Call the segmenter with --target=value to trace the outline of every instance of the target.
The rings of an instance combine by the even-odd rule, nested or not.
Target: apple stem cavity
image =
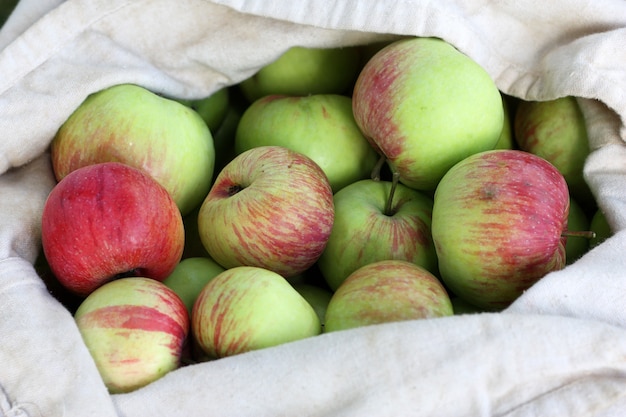
[[[380,181],[381,177],[381,171],[383,166],[387,159],[385,155],[380,155],[380,157],[372,170],[371,177],[371,179],[376,181]]]
[[[228,187],[228,196],[231,197],[238,193],[244,189],[245,188],[239,185],[230,185],[232,186]]]
[[[393,208],[393,199],[399,180],[400,175],[398,171],[393,171],[392,176],[391,187],[389,193],[386,203],[384,214],[387,216],[392,216],[395,214],[395,210]]]
[[[581,237],[583,238],[592,239],[596,237],[596,233],[592,231],[565,231],[560,235],[567,237]]]

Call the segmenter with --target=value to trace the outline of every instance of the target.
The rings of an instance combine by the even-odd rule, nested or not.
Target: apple
[[[209,356],[219,358],[269,347],[321,334],[320,321],[312,306],[280,275],[265,268],[242,266],[229,269],[216,276],[202,289],[193,307],[191,322],[192,333],[200,346]]]
[[[358,73],[360,66],[360,52],[358,47],[316,48],[293,46],[274,61],[263,67],[251,77],[239,83],[240,90],[251,103],[264,96],[274,94],[294,95],[325,94],[348,94]]]
[[[272,145],[283,146],[306,155],[315,161],[326,174],[334,192],[355,181],[369,177],[378,159],[378,155],[370,145],[354,121],[351,98],[334,94],[317,94],[305,96],[284,96],[274,95],[266,96],[252,103],[243,114],[237,129],[235,139],[235,152],[241,153],[254,147]]]
[[[76,311],[74,317],[84,342],[93,358],[103,380],[110,393],[123,393],[133,391],[154,381],[180,366],[180,359],[190,326],[190,319],[184,304],[174,292],[162,283],[152,279],[143,277],[131,277],[110,282],[100,287],[85,298]]]
[[[333,194],[328,179],[320,167],[310,158],[302,154],[280,146],[260,146],[239,154],[219,173],[214,184],[200,208],[198,219],[200,238],[210,257],[227,269],[237,266],[254,266],[269,269],[287,278],[300,274],[313,265],[321,254],[330,235],[334,218]]]
[[[181,260],[172,273],[162,282],[167,286],[176,292],[186,306],[190,315],[195,300],[202,289],[210,280],[226,269],[210,258],[206,257],[192,257]]]
[[[437,258],[431,234],[431,220],[433,201],[431,197],[397,182],[366,179],[348,185],[334,195],[335,217],[331,233],[326,246],[317,263],[320,270],[330,288],[335,291],[349,275],[361,267],[373,262],[390,259],[396,259],[408,261],[424,267],[433,273],[437,272]]]
[[[325,333],[376,324],[400,321],[443,317],[453,315],[453,308],[447,292],[439,280],[427,270],[410,262],[398,260],[385,260],[372,263],[362,267],[351,274],[334,293],[327,307],[326,314]]]
[[[175,268],[182,256],[184,243],[184,228],[181,214],[169,193],[151,177],[143,171],[121,163],[105,162],[76,169],[62,179],[51,191],[44,205],[42,216],[42,241],[43,251],[51,270],[62,285],[74,293],[84,297],[106,282],[125,276],[143,276],[159,280],[165,279]]]
[[[184,216],[202,202],[209,189],[214,170],[215,156],[213,140],[207,125],[197,112],[174,100],[163,97],[137,85],[123,84],[105,89],[88,96],[60,127],[51,143],[51,158],[56,179],[60,180],[77,168],[100,162],[120,162],[143,170],[148,173],[170,193]]]
[[[323,329],[325,322],[325,314],[329,302],[332,297],[333,292],[326,288],[322,288],[321,286],[305,282],[299,282],[297,283],[292,283],[293,288],[312,306],[318,317]]]
[[[592,230],[587,215],[579,203],[574,199],[570,197],[570,202],[568,216],[568,231],[587,231]],[[566,253],[566,264],[571,264],[577,260],[589,250],[590,240],[587,236],[568,236],[565,247]]]
[[[511,107],[508,102],[504,96],[502,96],[503,114],[503,125],[501,133],[497,142],[493,149],[513,149],[517,148],[517,144],[515,142],[512,123],[511,118]]]
[[[611,227],[603,211],[598,208],[593,214],[590,221],[590,230],[594,232],[595,236],[590,239],[589,243],[590,249],[597,246],[613,234]]]
[[[207,125],[211,133],[216,132],[224,121],[229,110],[229,89],[225,87],[216,91],[212,94],[204,98],[198,99],[174,99],[177,101],[191,108],[200,115]]]
[[[583,177],[583,169],[584,163],[590,151],[585,121],[575,97],[567,96],[556,99],[545,101],[520,101],[515,115],[514,124],[515,139],[520,149],[537,155],[549,161],[562,173],[569,186],[572,195],[587,212],[595,207],[595,201],[588,186]]]
[[[391,170],[400,174],[400,181],[412,188],[432,191],[448,169],[469,155],[494,148],[501,134],[503,126],[503,113],[502,96],[489,74],[477,63],[443,40],[434,38],[411,38],[393,42],[376,53],[363,68],[355,84],[352,98],[355,120],[374,148],[386,158]]]
[[[451,292],[470,303],[486,310],[497,310],[506,307],[524,291],[549,272],[561,269],[565,264],[565,250],[569,201],[567,184],[561,173],[546,160],[533,154],[518,150],[491,150],[472,155],[452,167],[441,180],[435,192],[432,216],[432,234],[439,262],[440,278]]]

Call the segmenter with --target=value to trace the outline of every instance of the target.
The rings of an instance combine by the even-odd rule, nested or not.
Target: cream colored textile
[[[0,33],[0,187],[0,416],[321,416],[599,416],[624,416],[626,401],[626,143],[626,2],[619,0],[423,1],[415,0],[379,1],[303,0],[298,2],[178,0],[23,0]],[[546,276],[503,313],[471,315],[369,327],[325,335],[282,346],[179,369],[131,394],[108,396],[69,313],[49,295],[32,266],[39,247],[39,219],[45,199],[54,182],[45,151],[56,130],[86,95],[114,84],[132,82],[169,95],[191,98],[205,96],[222,87],[241,81],[294,45],[328,47],[368,43],[392,35],[438,36],[445,39],[480,63],[491,74],[501,91],[525,99],[549,99],[569,95],[579,96],[587,121],[593,151],[586,164],[585,176],[616,234],[565,270]]]

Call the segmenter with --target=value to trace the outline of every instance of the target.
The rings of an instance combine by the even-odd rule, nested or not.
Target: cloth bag
[[[0,359],[0,416],[152,416],[512,416],[622,416],[626,414],[626,230],[626,2],[615,0],[425,1],[329,0],[282,2],[255,0],[22,0],[0,33]],[[243,80],[293,46],[337,47],[388,39],[392,35],[436,36],[447,40],[487,69],[502,92],[528,100],[545,100],[570,95],[577,96],[587,122],[592,150],[585,167],[585,176],[615,235],[563,270],[547,275],[504,311],[379,325],[329,334],[219,360],[183,367],[132,393],[109,396],[69,312],[50,295],[32,265],[40,249],[40,217],[44,201],[54,182],[46,149],[56,130],[88,94],[118,83],[134,83],[171,96],[198,98]]]

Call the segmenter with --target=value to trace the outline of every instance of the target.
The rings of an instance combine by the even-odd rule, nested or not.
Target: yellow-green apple
[[[330,288],[335,291],[349,275],[359,268],[372,262],[390,259],[396,259],[413,262],[435,273],[437,269],[437,259],[430,228],[433,203],[432,198],[419,191],[410,188],[398,182],[366,179],[348,185],[334,195],[335,217],[333,227],[326,246],[317,263],[320,270]]]
[[[444,173],[457,162],[474,153],[494,148],[502,131],[503,123],[503,110],[501,94],[491,77],[480,65],[445,41],[434,38],[412,38],[394,42],[382,49],[370,59],[361,72],[355,84],[352,98],[355,120],[375,149],[386,158],[393,172],[398,172],[403,183],[413,188],[423,190],[433,190]]]
[[[210,280],[226,269],[210,258],[206,257],[192,257],[181,260],[174,270],[163,282],[163,283],[176,292],[186,306],[190,315],[195,300],[202,289]]]
[[[360,60],[360,52],[358,47],[323,48],[313,48],[294,46],[288,50],[273,62],[263,67],[253,76],[239,83],[239,87],[244,96],[251,102],[255,101],[263,96],[273,94],[296,95],[323,94],[345,94],[349,93],[359,70]]]
[[[202,349],[210,356],[218,358],[269,347],[321,334],[320,321],[312,306],[281,275],[263,268],[242,266],[229,269],[216,276],[202,289],[193,307],[191,321],[192,333]]]
[[[237,266],[254,266],[269,269],[287,278],[300,274],[313,265],[321,254],[330,235],[334,218],[333,194],[328,179],[320,167],[311,158],[281,146],[260,146],[239,154],[219,173],[209,193],[201,206],[198,217],[198,226],[201,240],[211,258],[227,269]]]
[[[578,202],[574,198],[570,198],[570,201],[567,226],[568,224],[568,231],[580,231],[580,232],[593,230],[590,225],[590,221],[586,213]],[[589,250],[590,238],[585,236],[568,236],[565,248],[566,250],[566,264],[571,264],[577,260]]]
[[[317,94],[305,96],[286,96],[270,95],[257,100],[249,106],[243,114],[237,129],[235,139],[235,152],[240,153],[255,147],[270,145],[283,146],[301,153],[313,159],[326,174],[334,192],[355,181],[369,177],[378,159],[377,155],[354,121],[351,98],[334,94]]]
[[[595,201],[588,186],[583,177],[583,169],[584,163],[590,151],[585,121],[575,97],[567,96],[561,98],[545,101],[520,101],[514,119],[514,129],[515,139],[520,149],[533,153],[549,161],[562,173],[569,186],[571,195],[576,199],[587,213],[595,208]]]
[[[121,84],[99,91],[87,97],[58,130],[51,144],[51,158],[56,179],[60,180],[77,168],[100,162],[120,162],[144,170],[168,190],[183,215],[201,203],[209,189],[213,174],[215,159],[213,140],[207,125],[197,112],[174,100],[163,97],[137,85]]]
[[[565,251],[569,198],[567,185],[561,173],[546,160],[530,153],[518,150],[491,150],[472,155],[453,166],[441,180],[435,192],[432,216],[432,234],[438,258],[441,279],[454,294],[483,309],[496,310],[506,307],[525,290],[549,272],[561,269],[565,264]]]
[[[175,100],[189,107],[199,114],[208,126],[211,133],[215,133],[225,119],[225,118],[229,110],[230,98],[229,89],[225,87],[216,91],[207,97],[200,99],[177,99]]]
[[[376,324],[407,320],[423,319],[450,316],[454,313],[448,293],[440,281],[435,276],[425,269],[410,262],[398,260],[386,260],[372,263],[362,267],[352,273],[333,294],[326,311],[325,332],[329,332]]]
[[[143,277],[131,277],[109,282],[91,293],[80,305],[74,315],[77,326],[106,386],[111,393],[121,393],[133,391],[154,381],[180,366],[180,359],[190,327],[190,318],[184,305],[176,293],[162,283],[152,279]]]
[[[323,328],[325,321],[325,313],[329,302],[332,297],[333,292],[324,287],[305,282],[299,282],[297,283],[292,283],[292,285],[297,292],[312,306],[318,316],[318,317]]]
[[[493,149],[513,149],[517,148],[517,144],[515,143],[513,131],[513,127],[511,117],[511,106],[503,94],[502,98],[503,110],[503,125],[501,133],[497,142]]]
[[[53,273],[62,284],[75,294],[85,296],[106,282],[125,276],[144,276],[161,281],[171,273],[181,259],[184,243],[184,228],[181,214],[170,195],[164,188],[145,172],[124,164],[113,162],[105,162],[80,168],[65,176],[51,191],[45,203],[42,215],[42,242],[44,254]]]
[[[595,233],[595,236],[591,238],[589,242],[590,248],[592,248],[598,245],[608,238],[613,234],[611,227],[602,209],[598,208],[593,214],[590,221],[590,230]]]

